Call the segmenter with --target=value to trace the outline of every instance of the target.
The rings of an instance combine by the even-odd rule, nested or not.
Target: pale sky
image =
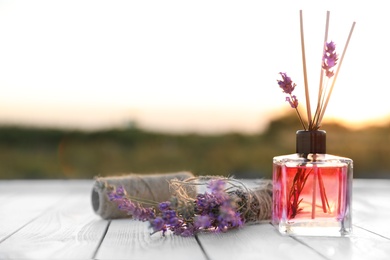
[[[325,118],[333,118],[351,124],[379,123],[390,116],[390,106],[388,101],[390,46],[389,28],[390,24],[386,1],[294,1],[284,0],[262,1],[163,0],[153,1],[104,1],[88,0],[6,1],[0,0],[0,123],[7,123],[93,129],[124,125],[128,121],[134,120],[142,127],[161,131],[220,132],[230,131],[253,132],[261,130],[271,118],[291,109],[276,82],[279,72],[286,72],[297,83],[296,94],[303,109],[305,104],[299,26],[299,10],[303,11],[309,86],[313,93],[317,92],[325,25],[326,11],[330,10],[330,23],[328,39],[335,41],[337,50],[341,55],[353,21],[356,24]]]

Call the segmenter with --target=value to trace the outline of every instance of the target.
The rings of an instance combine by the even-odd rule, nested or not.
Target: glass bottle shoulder
[[[351,159],[344,157],[328,154],[309,154],[306,158],[301,155],[297,153],[294,154],[284,155],[274,157],[273,159],[273,163],[276,164],[302,164],[302,163],[306,164],[310,163],[319,164],[347,164],[351,166],[352,166],[353,162]]]

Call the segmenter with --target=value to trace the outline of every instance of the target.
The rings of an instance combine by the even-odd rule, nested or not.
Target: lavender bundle
[[[168,230],[176,235],[187,236],[191,236],[201,231],[209,231],[224,232],[231,229],[241,227],[246,223],[252,223],[270,219],[271,215],[272,195],[272,183],[268,180],[260,182],[256,188],[250,189],[240,181],[232,178],[203,176],[191,178],[184,180],[173,180],[169,181],[172,194],[171,200],[161,202],[147,201],[138,197],[129,196],[121,186],[116,187],[112,186],[107,190],[107,194],[110,200],[117,203],[119,209],[125,212],[133,218],[137,220],[150,222],[152,233],[161,232],[164,236]],[[199,193],[194,197],[190,195],[200,186],[206,186],[208,190],[203,193]],[[151,205],[149,207],[143,206],[147,204]]]

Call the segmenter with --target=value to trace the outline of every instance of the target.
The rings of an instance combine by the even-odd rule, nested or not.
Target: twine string
[[[169,182],[170,188],[174,196],[178,197],[179,200],[193,200],[193,197],[189,196],[188,193],[193,191],[194,187],[201,186],[206,186],[212,180],[218,179],[223,180],[229,185],[224,190],[240,204],[239,210],[241,210],[244,218],[247,223],[270,219],[272,211],[272,180],[257,180],[255,188],[250,188],[243,182],[234,178],[219,176],[198,176],[183,180],[174,179]]]
[[[153,199],[151,200],[157,202],[157,198],[155,193],[151,187],[148,181],[147,181],[140,175],[133,175],[142,183],[143,183],[147,190],[149,194],[141,194],[140,198],[145,197],[147,197]],[[155,190],[156,192],[160,190]],[[134,182],[132,183],[136,183],[138,182]],[[136,190],[136,187],[132,187],[135,188]]]

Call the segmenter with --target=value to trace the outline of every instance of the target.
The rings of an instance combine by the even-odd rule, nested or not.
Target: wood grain
[[[2,181],[0,187],[1,206],[0,209],[0,241],[2,241],[28,223],[33,220],[60,201],[70,190],[61,188],[65,185],[58,186],[59,182],[38,182],[30,181],[32,182],[22,181]]]
[[[385,260],[389,259],[390,251],[390,241],[387,239],[359,228],[354,228],[353,234],[348,237],[297,237],[296,239],[311,248],[312,248],[328,259],[360,259],[364,260],[369,259],[374,259],[378,260],[381,259]]]
[[[21,215],[28,215],[32,212],[40,212],[39,216],[32,219],[16,217],[18,225],[25,225],[14,234],[3,241],[0,245],[0,258],[18,259],[22,258],[33,259],[91,259],[95,253],[102,237],[105,232],[108,222],[100,219],[92,213],[89,197],[90,192],[86,185],[83,185],[83,190],[79,190],[75,187],[69,186],[64,195],[61,191],[55,192],[51,191],[48,193],[43,189],[35,195],[31,194],[29,204],[27,205],[28,214]],[[56,201],[54,206],[48,207],[46,203]],[[8,223],[13,223],[12,218],[8,216]],[[55,196],[55,194],[62,194],[61,199]]]
[[[285,237],[279,234],[271,224],[267,223],[263,223],[244,227],[240,229],[234,230],[224,233],[205,233],[199,234],[199,240],[207,255],[212,259],[218,259],[231,260],[243,259],[247,260],[254,259],[297,259],[295,260],[309,259],[314,260],[325,259],[314,250],[300,243],[290,237]]]
[[[121,219],[117,220],[112,220],[109,229],[95,259],[168,259],[172,260],[176,259],[181,260],[186,259],[190,260],[192,259],[197,260],[206,259],[195,238],[193,237],[182,237],[169,234],[164,237],[159,233],[157,233],[151,236],[150,234],[149,223],[126,219]]]
[[[354,183],[353,206],[353,222],[355,226],[359,227],[384,237],[390,239],[390,225],[385,220],[390,220],[390,180],[356,180]]]

